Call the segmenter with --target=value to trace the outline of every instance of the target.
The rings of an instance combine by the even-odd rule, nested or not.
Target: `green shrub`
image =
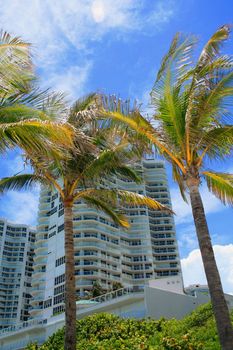
[[[182,320],[178,320],[174,319],[170,320],[161,319],[156,321],[148,319],[141,320],[131,319],[122,319],[116,315],[108,314],[96,314],[85,318],[77,322],[76,335],[77,333],[77,350],[110,350],[114,349],[119,350],[220,350],[216,328],[211,306],[208,304],[200,307]],[[39,346],[32,344],[28,345],[27,350],[63,350],[64,333],[64,329],[60,329],[47,340],[43,345]]]

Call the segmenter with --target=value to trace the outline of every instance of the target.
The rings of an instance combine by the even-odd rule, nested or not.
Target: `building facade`
[[[137,207],[128,205],[123,208],[132,226],[127,230],[117,227],[105,214],[87,206],[82,201],[76,201],[74,208],[74,225],[76,284],[77,296],[83,296],[91,290],[94,282],[98,281],[104,289],[109,290],[114,282],[119,282],[125,286],[141,286],[146,285],[149,279],[160,278],[164,276],[175,276],[181,274],[180,264],[173,218],[171,214],[148,209],[147,207]],[[40,198],[37,235],[35,247],[34,270],[32,288],[31,292],[33,296],[31,314],[32,318],[48,318],[53,315],[64,310],[65,255],[64,250],[64,215],[63,205],[57,193],[43,187]],[[141,174],[143,180],[140,185],[123,178],[114,178],[110,180],[103,179],[99,186],[105,188],[125,189],[149,196],[168,206],[171,204],[169,191],[164,163],[153,159],[146,159],[136,166],[136,170]]]
[[[34,244],[35,240],[35,229],[25,225],[14,224],[0,218],[0,330],[23,321],[27,321],[29,317],[30,302],[31,296],[30,292],[33,267]]]

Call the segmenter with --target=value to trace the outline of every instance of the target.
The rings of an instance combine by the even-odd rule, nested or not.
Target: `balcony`
[[[48,246],[47,241],[42,240],[38,242],[35,245],[35,253],[37,254],[41,254],[44,250],[44,252],[46,251],[47,253],[47,250]]]
[[[47,218],[49,217],[44,217],[42,218],[38,218],[38,226],[37,224],[38,227],[45,226],[49,226],[50,222],[51,221]],[[39,231],[41,231],[40,229]]]
[[[46,259],[44,254],[44,256],[40,255],[41,256],[37,256],[34,258],[34,262],[36,266],[41,265],[45,265],[47,262],[47,256]]]
[[[45,282],[45,278],[43,277],[39,278],[34,279],[33,277],[32,285],[35,286],[39,284],[41,284]]]
[[[41,270],[37,269],[39,270],[34,270],[33,274],[32,275],[32,279],[36,279],[42,277],[46,271],[45,270]]]
[[[41,292],[37,294],[34,296],[33,297],[30,301],[31,305],[37,304],[39,300],[40,301],[43,301],[44,299],[44,291],[41,291]]]
[[[45,289],[44,286],[39,286],[37,287],[32,287],[30,291],[32,295],[36,295],[37,293],[44,292]],[[33,299],[35,300],[34,297]]]

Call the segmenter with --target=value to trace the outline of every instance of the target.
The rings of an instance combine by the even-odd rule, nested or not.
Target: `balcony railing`
[[[90,299],[89,300],[90,303],[93,303],[93,306],[95,306],[94,303],[103,303],[120,297],[136,293],[140,293],[144,292],[144,287],[142,286],[133,286],[129,287],[126,287],[119,289],[115,291],[110,292],[100,296]],[[80,300],[79,303],[81,302]]]
[[[0,338],[4,336],[6,334],[12,332],[17,332],[21,330],[26,328],[30,328],[37,325],[42,325],[47,323],[47,320],[45,319],[41,320],[33,320],[27,321],[14,325],[11,326],[0,330]]]

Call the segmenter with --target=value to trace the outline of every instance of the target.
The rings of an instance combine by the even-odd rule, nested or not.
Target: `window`
[[[52,197],[52,201],[54,201],[57,197],[58,199],[58,193],[55,193]]]
[[[65,263],[65,256],[61,257],[57,259],[56,258],[55,266],[57,267]]]
[[[61,294],[60,294],[54,297],[53,299],[53,303],[54,305],[64,302],[64,295],[66,294],[63,293]]]
[[[74,221],[78,221],[82,220],[82,217],[80,216],[75,217],[73,219]]]
[[[56,231],[54,231],[52,232],[47,236],[50,238],[56,235]]]
[[[53,315],[55,315],[56,314],[64,311],[64,305],[59,305],[61,306],[58,306],[54,308],[53,309]]]
[[[61,209],[58,214],[59,217],[63,215],[64,213],[64,209]]]
[[[46,216],[48,216],[52,215],[57,212],[57,206],[55,207],[48,212],[47,211]]]
[[[93,255],[97,256],[98,255],[97,251],[88,250],[84,250],[84,254],[85,256],[88,255]]]
[[[60,275],[56,277],[55,278],[55,283],[53,284],[57,285],[61,283],[65,282],[65,274],[61,274],[63,275]]]
[[[58,227],[58,231],[57,229],[58,233],[64,230],[64,224],[63,224],[59,226]]]
[[[47,308],[51,306],[52,304],[52,299],[47,299],[49,300],[45,300],[44,303],[44,308]]]
[[[93,237],[97,238],[98,236],[98,234],[96,233],[89,232],[85,232],[84,235],[84,237]]]
[[[57,287],[54,288],[54,296],[58,295],[59,294],[64,293],[65,289],[65,285],[64,284]]]
[[[146,273],[146,278],[151,278],[153,276],[152,273]]]

